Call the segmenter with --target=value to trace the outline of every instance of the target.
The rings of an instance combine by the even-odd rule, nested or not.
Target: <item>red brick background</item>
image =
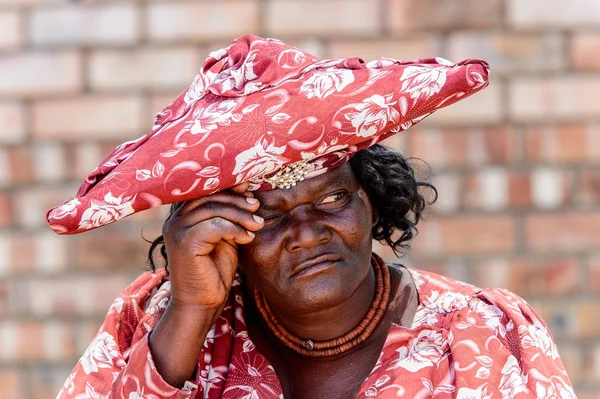
[[[369,61],[382,55],[403,59],[437,55],[456,61],[472,57],[486,58],[493,66],[492,86],[476,96],[441,112],[388,143],[429,162],[441,197],[405,262],[484,286],[505,286],[530,300],[550,325],[580,399],[600,398],[600,69],[600,1],[596,0],[149,0],[0,0],[0,397],[8,399],[51,398],[89,342],[113,297],[143,269],[147,245],[141,237],[153,238],[159,231],[164,209],[146,212],[100,230],[73,237],[57,237],[44,224],[44,211],[71,196],[87,173],[117,144],[148,132],[155,114],[189,84],[209,50],[226,46],[234,37],[248,33],[278,37],[324,58],[360,56]]]

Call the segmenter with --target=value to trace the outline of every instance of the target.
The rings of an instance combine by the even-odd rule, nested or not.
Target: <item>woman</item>
[[[252,190],[261,184],[246,173],[255,156],[239,159],[247,150],[235,153],[236,184],[224,184],[219,192],[188,197],[173,206],[160,238],[153,242],[149,255],[159,247],[167,268],[143,274],[116,299],[99,333],[77,365],[58,397],[165,398],[268,398],[437,397],[484,398],[575,397],[554,344],[543,322],[522,299],[502,289],[481,289],[440,276],[397,265],[386,265],[372,250],[372,239],[382,240],[398,252],[407,248],[427,203],[420,189],[436,190],[428,183],[416,181],[413,170],[403,156],[376,144],[371,132],[378,131],[377,140],[400,130],[387,124],[376,124],[371,113],[368,126],[354,136],[369,131],[368,140],[335,146],[337,151],[352,148],[353,156],[335,156],[334,163],[326,163],[318,153],[313,170],[307,166],[307,158],[292,163],[290,159],[259,178],[272,185],[270,190]],[[117,170],[102,170],[102,164],[81,189],[80,196],[48,214],[54,231],[70,231],[64,218],[78,216],[75,229],[86,229],[113,221],[98,217],[98,201],[83,198],[99,177],[105,186],[121,176]],[[419,102],[422,90],[414,98],[414,86],[405,86],[406,94],[414,103],[393,100],[400,112],[384,114],[398,117],[411,107],[426,115],[433,109]],[[123,156],[124,146],[106,159],[121,167],[121,162],[156,161],[137,147]],[[349,123],[359,131],[365,125],[363,102],[343,106],[335,114],[354,106]],[[185,126],[203,137],[217,125],[191,112],[194,122]],[[122,206],[122,197],[103,192],[95,195]],[[171,169],[161,186],[166,186],[172,173],[190,165],[189,158]],[[143,168],[132,166],[139,181],[149,179]],[[169,115],[187,115],[176,102]],[[80,213],[77,207],[86,199],[93,205]],[[380,107],[385,96],[366,98]],[[282,149],[275,140],[261,149]],[[247,116],[255,109],[243,100]],[[344,124],[332,123],[336,131],[344,131]],[[181,140],[183,130],[176,130],[174,139]],[[184,191],[179,187],[171,191],[176,197]],[[244,66],[254,56],[244,55]],[[289,59],[278,63],[288,69]],[[213,182],[206,175],[205,186]]]

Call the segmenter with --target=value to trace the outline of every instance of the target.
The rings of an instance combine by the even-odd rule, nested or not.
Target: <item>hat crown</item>
[[[61,234],[72,234],[92,229],[155,206],[202,197],[245,181],[251,182],[251,189],[284,188],[343,164],[355,153],[412,126],[437,110],[465,98],[488,85],[489,67],[483,60],[467,60],[456,64],[437,58],[404,61],[386,58],[366,63],[360,58],[322,60],[278,40],[246,35],[235,40],[229,47],[212,52],[189,87],[158,115],[151,132],[135,140],[126,142],[114,149],[88,176],[73,199],[49,211],[47,218],[52,229]]]
[[[265,38],[249,35],[238,38],[226,48],[212,52],[203,65],[200,72],[206,82],[206,92],[225,97],[238,97],[247,95],[262,89],[266,86],[274,86],[282,81],[300,74],[305,67],[319,60],[314,56],[275,39]]]

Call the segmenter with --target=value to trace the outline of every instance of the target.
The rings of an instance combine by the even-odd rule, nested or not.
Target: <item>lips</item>
[[[312,268],[324,268],[329,266],[333,263],[340,260],[340,257],[333,254],[326,254],[315,257],[309,259],[304,261],[293,268],[292,272],[292,276],[295,276],[305,274]]]

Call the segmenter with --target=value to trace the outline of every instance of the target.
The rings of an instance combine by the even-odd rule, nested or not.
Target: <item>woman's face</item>
[[[366,194],[357,181],[349,164],[299,183],[294,188],[255,192],[255,196],[261,202],[257,214],[265,219],[264,227],[258,232],[252,243],[239,247],[240,263],[250,282],[260,290],[272,307],[300,313],[307,313],[337,305],[348,299],[365,280],[370,269],[372,238],[373,212]]]

